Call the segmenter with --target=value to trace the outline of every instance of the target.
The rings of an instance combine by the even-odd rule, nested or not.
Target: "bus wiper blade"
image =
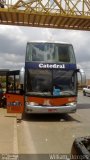
[[[26,94],[31,95],[40,96],[38,95],[42,96],[51,96],[51,93],[49,92],[29,92]]]
[[[74,95],[74,92],[70,91],[63,91],[62,90],[61,95]]]

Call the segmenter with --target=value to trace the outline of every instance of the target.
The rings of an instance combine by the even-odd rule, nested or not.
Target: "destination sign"
[[[63,64],[46,64],[40,63],[39,66],[39,68],[46,68],[51,69],[52,68],[57,69],[55,68],[60,68],[64,69],[65,67],[65,65]]]
[[[76,64],[70,64],[56,63],[46,63],[40,62],[42,63],[34,62],[35,63],[31,62],[26,62],[25,64],[25,68],[28,69],[76,69]]]

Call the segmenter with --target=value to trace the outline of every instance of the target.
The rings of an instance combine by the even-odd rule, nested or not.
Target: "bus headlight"
[[[78,103],[74,102],[69,102],[71,103],[68,103],[65,105],[70,106],[74,106]]]
[[[37,106],[38,104],[39,103],[31,102],[26,102],[26,105],[33,106]]]

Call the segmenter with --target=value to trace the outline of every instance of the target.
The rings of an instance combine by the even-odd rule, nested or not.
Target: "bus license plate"
[[[57,110],[55,109],[48,109],[48,112],[57,112]]]

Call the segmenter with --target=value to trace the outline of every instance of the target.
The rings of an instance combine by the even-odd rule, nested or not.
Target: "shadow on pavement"
[[[33,121],[38,122],[68,122],[75,121],[79,123],[81,122],[75,119],[71,116],[68,114],[27,114],[25,115],[24,113],[23,118],[23,120],[26,121],[31,121],[35,122]]]

